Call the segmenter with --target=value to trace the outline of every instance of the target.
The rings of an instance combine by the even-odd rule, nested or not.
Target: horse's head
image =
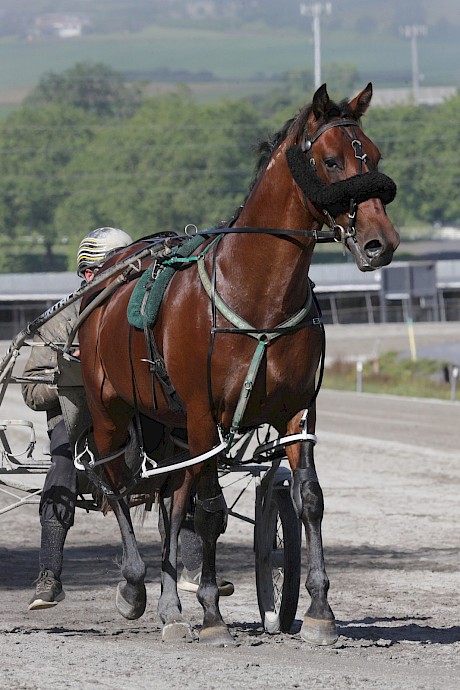
[[[386,205],[392,201],[396,193],[396,186],[391,179],[377,170],[380,154],[378,148],[363,132],[360,125],[360,117],[367,111],[372,95],[371,83],[352,100],[337,104],[330,100],[325,84],[315,92],[311,107],[305,110],[303,118],[299,117],[296,144],[288,149],[286,154],[293,178],[303,193],[304,202],[312,215],[322,224],[326,224],[335,231],[337,241],[341,241],[352,253],[359,268],[364,272],[389,264],[399,243],[399,236],[386,213]]]

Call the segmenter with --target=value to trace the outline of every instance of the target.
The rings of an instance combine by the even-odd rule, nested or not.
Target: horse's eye
[[[324,162],[325,166],[329,169],[333,169],[337,167],[337,161],[333,158],[328,158],[324,160]]]

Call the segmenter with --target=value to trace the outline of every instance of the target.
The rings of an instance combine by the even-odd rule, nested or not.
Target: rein
[[[287,238],[294,236],[314,239],[319,242],[330,242],[337,241],[337,233],[331,228],[328,230],[298,230],[282,228],[252,227],[242,226],[238,227],[230,226],[232,227],[214,228],[201,231],[197,231],[191,234],[179,235],[178,237],[202,236],[232,234],[236,233],[245,234],[264,234],[277,236]]]

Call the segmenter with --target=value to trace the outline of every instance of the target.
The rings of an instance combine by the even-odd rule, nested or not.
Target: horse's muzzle
[[[345,243],[354,258],[358,268],[362,271],[372,271],[387,265],[391,262],[394,252],[399,244],[399,237],[395,231],[398,241],[394,244],[384,244],[377,239],[370,240],[361,247],[354,237],[348,237]]]

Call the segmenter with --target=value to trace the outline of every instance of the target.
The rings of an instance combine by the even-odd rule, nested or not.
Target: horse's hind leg
[[[305,527],[307,556],[307,576],[305,585],[311,597],[310,606],[305,615],[301,631],[301,637],[310,644],[323,645],[333,644],[338,638],[334,616],[327,599],[329,584],[324,562],[321,528],[324,507],[322,491],[316,473],[313,454],[314,444],[309,440],[286,449],[293,471],[293,480],[292,495],[295,508]],[[289,429],[292,433],[295,429]]]
[[[136,619],[143,615],[146,605],[146,590],[144,582],[146,570],[145,565],[139,553],[130,515],[129,507],[125,499],[118,500],[110,498],[109,502],[118,522],[122,539],[123,549],[122,565],[121,570],[126,581],[118,584],[116,596],[116,608],[126,619]]]
[[[116,606],[119,612],[127,619],[137,619],[144,613],[146,604],[146,591],[144,583],[146,568],[138,549],[130,514],[129,506],[126,498],[118,499],[109,496],[108,501],[117,519],[122,539],[123,553],[121,570],[126,582],[120,582],[117,589],[116,598]],[[94,439],[101,457],[106,456],[120,448],[125,448],[128,436],[128,425],[131,419],[132,411],[128,406],[118,403],[111,417],[105,408],[100,405],[91,409],[94,429]],[[118,457],[105,465],[105,472],[111,485],[116,490],[122,490],[131,480],[131,475],[125,463],[125,452]],[[130,447],[126,453],[133,452]],[[108,382],[105,387],[110,391]]]
[[[185,515],[191,484],[191,476],[187,473],[184,481],[180,480],[183,475],[171,477],[168,484],[163,489],[160,502],[159,529],[162,541],[162,548],[161,593],[158,604],[158,613],[163,623],[162,638],[164,642],[181,640],[192,641],[193,635],[190,623],[183,617],[181,604],[177,591],[177,557],[179,532]]]

